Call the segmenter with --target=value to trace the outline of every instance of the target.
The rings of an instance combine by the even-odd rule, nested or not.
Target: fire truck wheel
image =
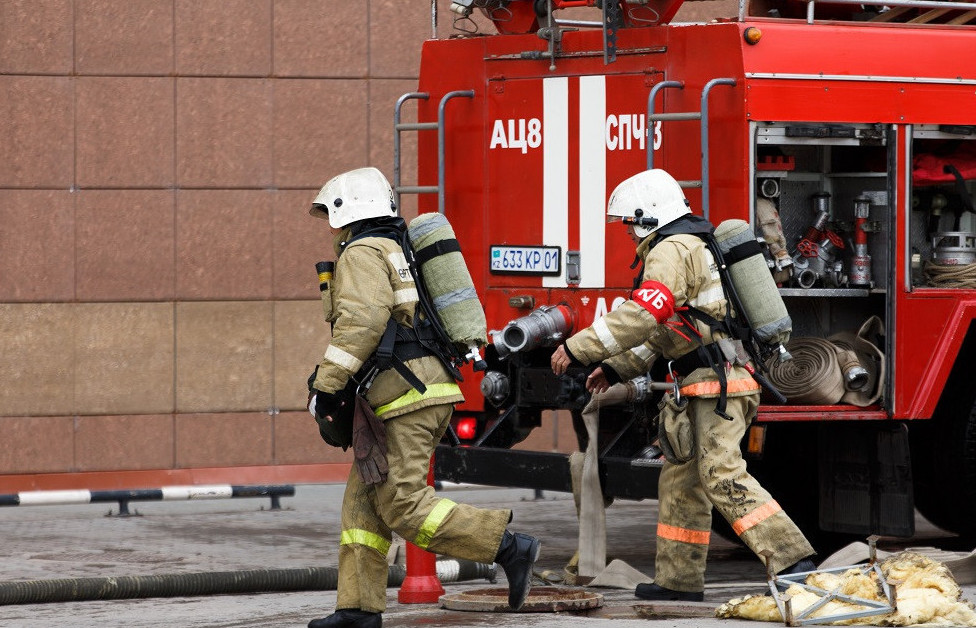
[[[968,408],[950,404],[940,406],[932,420],[909,426],[912,437],[914,489],[916,506],[921,514],[938,527],[958,535],[960,548],[972,549],[976,544],[976,456],[976,402]]]

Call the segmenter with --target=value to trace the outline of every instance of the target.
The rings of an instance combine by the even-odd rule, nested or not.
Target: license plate
[[[513,273],[547,275],[558,275],[561,271],[561,248],[553,246],[490,246],[490,270],[494,273]]]

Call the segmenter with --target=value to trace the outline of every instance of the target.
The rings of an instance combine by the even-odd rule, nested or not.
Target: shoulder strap
[[[379,228],[366,230],[359,233],[350,238],[345,244],[346,247],[359,240],[369,237],[377,237],[390,239],[395,241],[399,241],[400,235],[396,228],[380,227]]]
[[[704,218],[693,214],[687,214],[656,230],[658,237],[657,242],[653,243],[652,247],[665,238],[673,235],[686,234],[696,235],[703,237],[707,234],[712,234],[715,228],[714,225]]]

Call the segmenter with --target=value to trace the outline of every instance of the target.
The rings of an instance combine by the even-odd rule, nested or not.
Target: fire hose
[[[793,405],[835,405],[845,393],[844,374],[838,364],[838,354],[836,346],[826,339],[813,337],[804,337],[791,340],[787,346],[793,356],[792,360],[781,362],[774,358],[767,362],[769,379]]]
[[[932,259],[924,263],[923,272],[929,286],[944,288],[976,288],[976,234],[971,231],[938,232],[932,236]]]
[[[923,271],[927,281],[927,285],[934,287],[972,289],[976,288],[976,263],[961,265],[945,265],[926,262]]]
[[[884,355],[876,344],[879,337],[884,335],[883,324],[878,316],[872,316],[856,331],[841,331],[827,338],[807,337],[793,339],[786,346],[793,357],[791,361],[782,362],[774,358],[767,361],[769,380],[795,405],[830,405],[846,403],[863,407],[875,403],[881,395],[880,383],[884,378]]]
[[[16,581],[0,583],[0,605],[163,597],[181,597],[285,591],[313,591],[336,590],[338,582],[338,569],[334,567],[310,567],[297,569],[269,569],[111,577],[89,577]],[[494,583],[495,566],[470,561],[449,559],[436,561],[437,577],[443,582],[455,582],[485,578]],[[389,567],[387,587],[402,585],[406,575],[406,566],[394,564]]]

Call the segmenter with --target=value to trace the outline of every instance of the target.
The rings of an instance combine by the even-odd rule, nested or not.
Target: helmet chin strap
[[[633,230],[636,236],[641,239],[645,238],[653,232],[652,228],[635,226]]]

